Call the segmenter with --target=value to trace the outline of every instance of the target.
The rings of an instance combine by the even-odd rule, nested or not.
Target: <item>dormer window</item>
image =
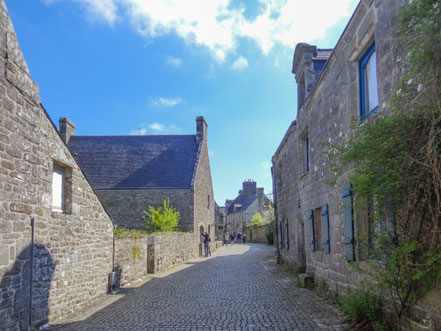
[[[375,44],[373,44],[361,59],[359,63],[360,85],[360,116],[362,121],[378,109],[379,102],[378,99],[377,74],[377,68],[376,53]]]

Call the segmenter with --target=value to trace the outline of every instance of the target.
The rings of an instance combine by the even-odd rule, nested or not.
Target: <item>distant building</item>
[[[207,125],[204,117],[197,117],[196,122],[197,130],[196,135],[141,135],[119,136],[78,136],[74,134],[74,125],[68,120],[64,118],[60,119],[60,133],[103,204],[115,223],[117,227],[143,229],[143,210],[147,210],[150,205],[156,207],[162,206],[165,199],[169,199],[171,205],[177,209],[181,215],[179,226],[180,230],[187,231],[206,231],[211,232],[214,227],[214,210],[215,206],[207,144]]]
[[[264,188],[257,188],[256,182],[252,180],[243,181],[242,190],[240,190],[238,196],[233,200],[226,200],[225,208],[226,212],[225,223],[224,231],[240,233],[247,225],[249,225],[254,214],[259,213],[263,215],[266,210],[272,206],[272,202],[264,193]]]
[[[216,203],[215,204],[215,236],[216,240],[223,240],[225,223],[225,206],[221,207]]]

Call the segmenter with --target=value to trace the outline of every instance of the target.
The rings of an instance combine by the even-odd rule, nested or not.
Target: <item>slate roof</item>
[[[79,165],[87,177],[94,189],[130,189],[157,188],[190,188],[198,155],[198,143],[195,135],[142,135],[138,136],[71,136],[68,145]]]
[[[243,200],[241,207],[240,207],[235,211],[237,212],[246,210],[257,198],[257,195],[252,195]]]

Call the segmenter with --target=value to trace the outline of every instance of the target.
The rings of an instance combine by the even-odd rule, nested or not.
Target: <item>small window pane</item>
[[[64,205],[64,169],[58,165],[54,164],[53,168],[52,189],[52,205],[53,209],[59,211],[63,211]]]
[[[368,103],[367,108],[368,112],[375,110],[378,106],[378,100],[377,81],[376,66],[377,68],[376,57],[376,51],[373,51],[367,63],[365,68],[366,76],[366,86],[367,90],[366,93],[367,99],[366,97]]]

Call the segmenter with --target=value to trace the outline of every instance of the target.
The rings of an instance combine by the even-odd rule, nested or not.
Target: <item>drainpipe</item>
[[[35,218],[31,216],[31,242],[30,263],[30,283],[29,304],[29,317],[28,324],[29,330],[31,330],[32,322],[32,302],[33,282],[33,267],[34,247],[34,228]]]

